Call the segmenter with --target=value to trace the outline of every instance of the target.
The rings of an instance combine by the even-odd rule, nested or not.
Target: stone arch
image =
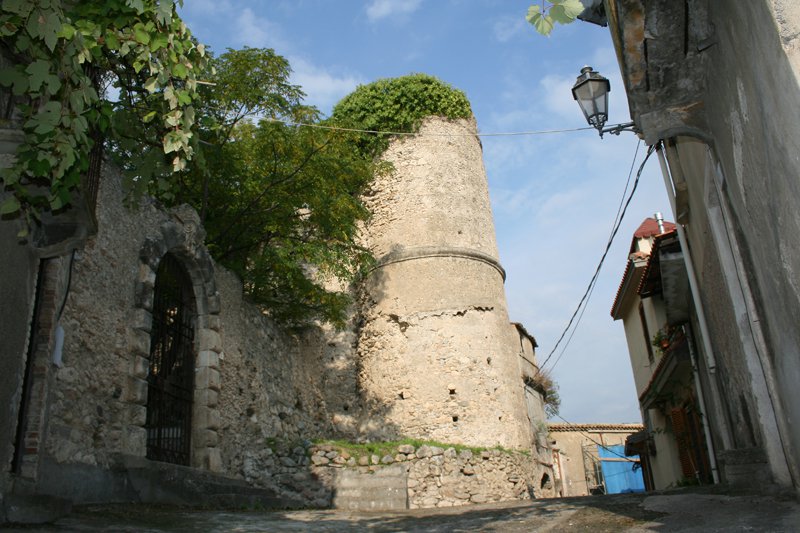
[[[146,455],[146,432],[147,378],[149,363],[153,302],[156,274],[160,261],[168,252],[181,263],[190,280],[196,311],[194,400],[192,409],[191,466],[212,471],[221,471],[221,458],[218,446],[220,416],[218,406],[220,382],[219,359],[222,351],[220,333],[220,300],[215,281],[213,261],[203,243],[205,233],[196,212],[190,206],[181,206],[170,211],[171,218],[161,225],[158,230],[144,239],[139,255],[139,269],[134,298],[135,313],[131,327],[133,359],[126,399],[130,406],[131,414],[127,431],[127,452],[142,457]]]

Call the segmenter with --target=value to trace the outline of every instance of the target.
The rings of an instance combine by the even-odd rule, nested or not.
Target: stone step
[[[69,500],[53,496],[38,495],[7,494],[1,499],[0,512],[0,524],[42,524],[52,522],[68,514],[71,510],[72,505]]]
[[[362,472],[352,469],[339,469],[334,479],[334,491],[333,506],[338,509],[365,511],[379,511],[400,510],[408,508],[408,473],[403,465],[394,465],[382,468],[376,472]]]
[[[292,499],[279,495],[272,489],[249,486],[245,481],[182,466],[148,461],[147,464],[127,467],[127,478],[141,502],[200,507],[237,509],[242,508],[283,509],[303,507],[300,499]]]

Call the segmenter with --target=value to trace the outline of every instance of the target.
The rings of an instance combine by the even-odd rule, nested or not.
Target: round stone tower
[[[530,447],[532,426],[527,416],[519,358],[521,340],[509,321],[504,290],[504,271],[499,262],[485,170],[474,120],[449,120],[433,117],[425,119],[418,135],[393,140],[382,158],[395,166],[392,172],[376,177],[366,201],[373,215],[365,231],[366,242],[379,262],[368,278],[361,300],[363,320],[359,338],[360,385],[368,403],[372,427],[364,430],[388,436],[403,436],[479,446]]]

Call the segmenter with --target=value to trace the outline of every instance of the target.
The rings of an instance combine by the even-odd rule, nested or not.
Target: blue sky
[[[610,124],[630,121],[627,105],[608,29],[581,22],[557,27],[549,39],[539,35],[523,19],[531,0],[186,0],[182,15],[198,39],[220,54],[227,48],[269,47],[289,59],[294,72],[292,81],[302,86],[307,95],[306,101],[327,114],[338,100],[361,83],[418,72],[433,75],[464,91],[470,100],[481,132],[508,132],[579,128],[586,124],[569,91],[582,65],[589,64],[611,80]],[[592,276],[605,247],[621,200],[638,139],[631,132],[601,139],[594,130],[548,135],[482,138],[501,261],[507,272],[506,290],[511,321],[522,322],[539,342],[537,357],[541,363],[554,346]],[[655,156],[646,166],[639,186],[574,337],[553,371],[562,397],[561,415],[570,422],[640,422],[640,418],[622,325],[608,314],[624,269],[631,236],[642,220],[659,210],[672,220]],[[640,148],[637,167],[645,150]]]

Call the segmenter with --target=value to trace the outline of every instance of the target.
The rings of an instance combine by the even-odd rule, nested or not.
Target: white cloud
[[[313,105],[320,109],[323,113],[328,114],[332,106],[343,97],[351,92],[360,84],[365,83],[362,77],[350,74],[337,74],[297,57],[289,57],[293,70],[291,82],[301,86],[306,95],[306,103]]]
[[[500,18],[494,22],[493,27],[494,34],[497,41],[504,43],[509,41],[514,37],[526,29],[525,22],[522,17],[512,17],[509,16]]]
[[[581,116],[579,107],[572,97],[571,89],[575,82],[575,78],[571,78],[550,74],[541,79],[540,84],[543,90],[543,99],[548,111],[552,112],[567,119],[574,119]]]
[[[394,15],[406,15],[412,13],[417,10],[421,3],[421,0],[374,0],[367,6],[366,11],[368,19],[372,22]]]
[[[245,46],[262,48],[267,47],[275,49],[279,53],[285,55],[290,51],[291,47],[289,41],[284,38],[280,27],[266,18],[257,16],[251,8],[244,8],[236,19],[235,26],[235,30],[233,33],[234,44],[241,46]]]

